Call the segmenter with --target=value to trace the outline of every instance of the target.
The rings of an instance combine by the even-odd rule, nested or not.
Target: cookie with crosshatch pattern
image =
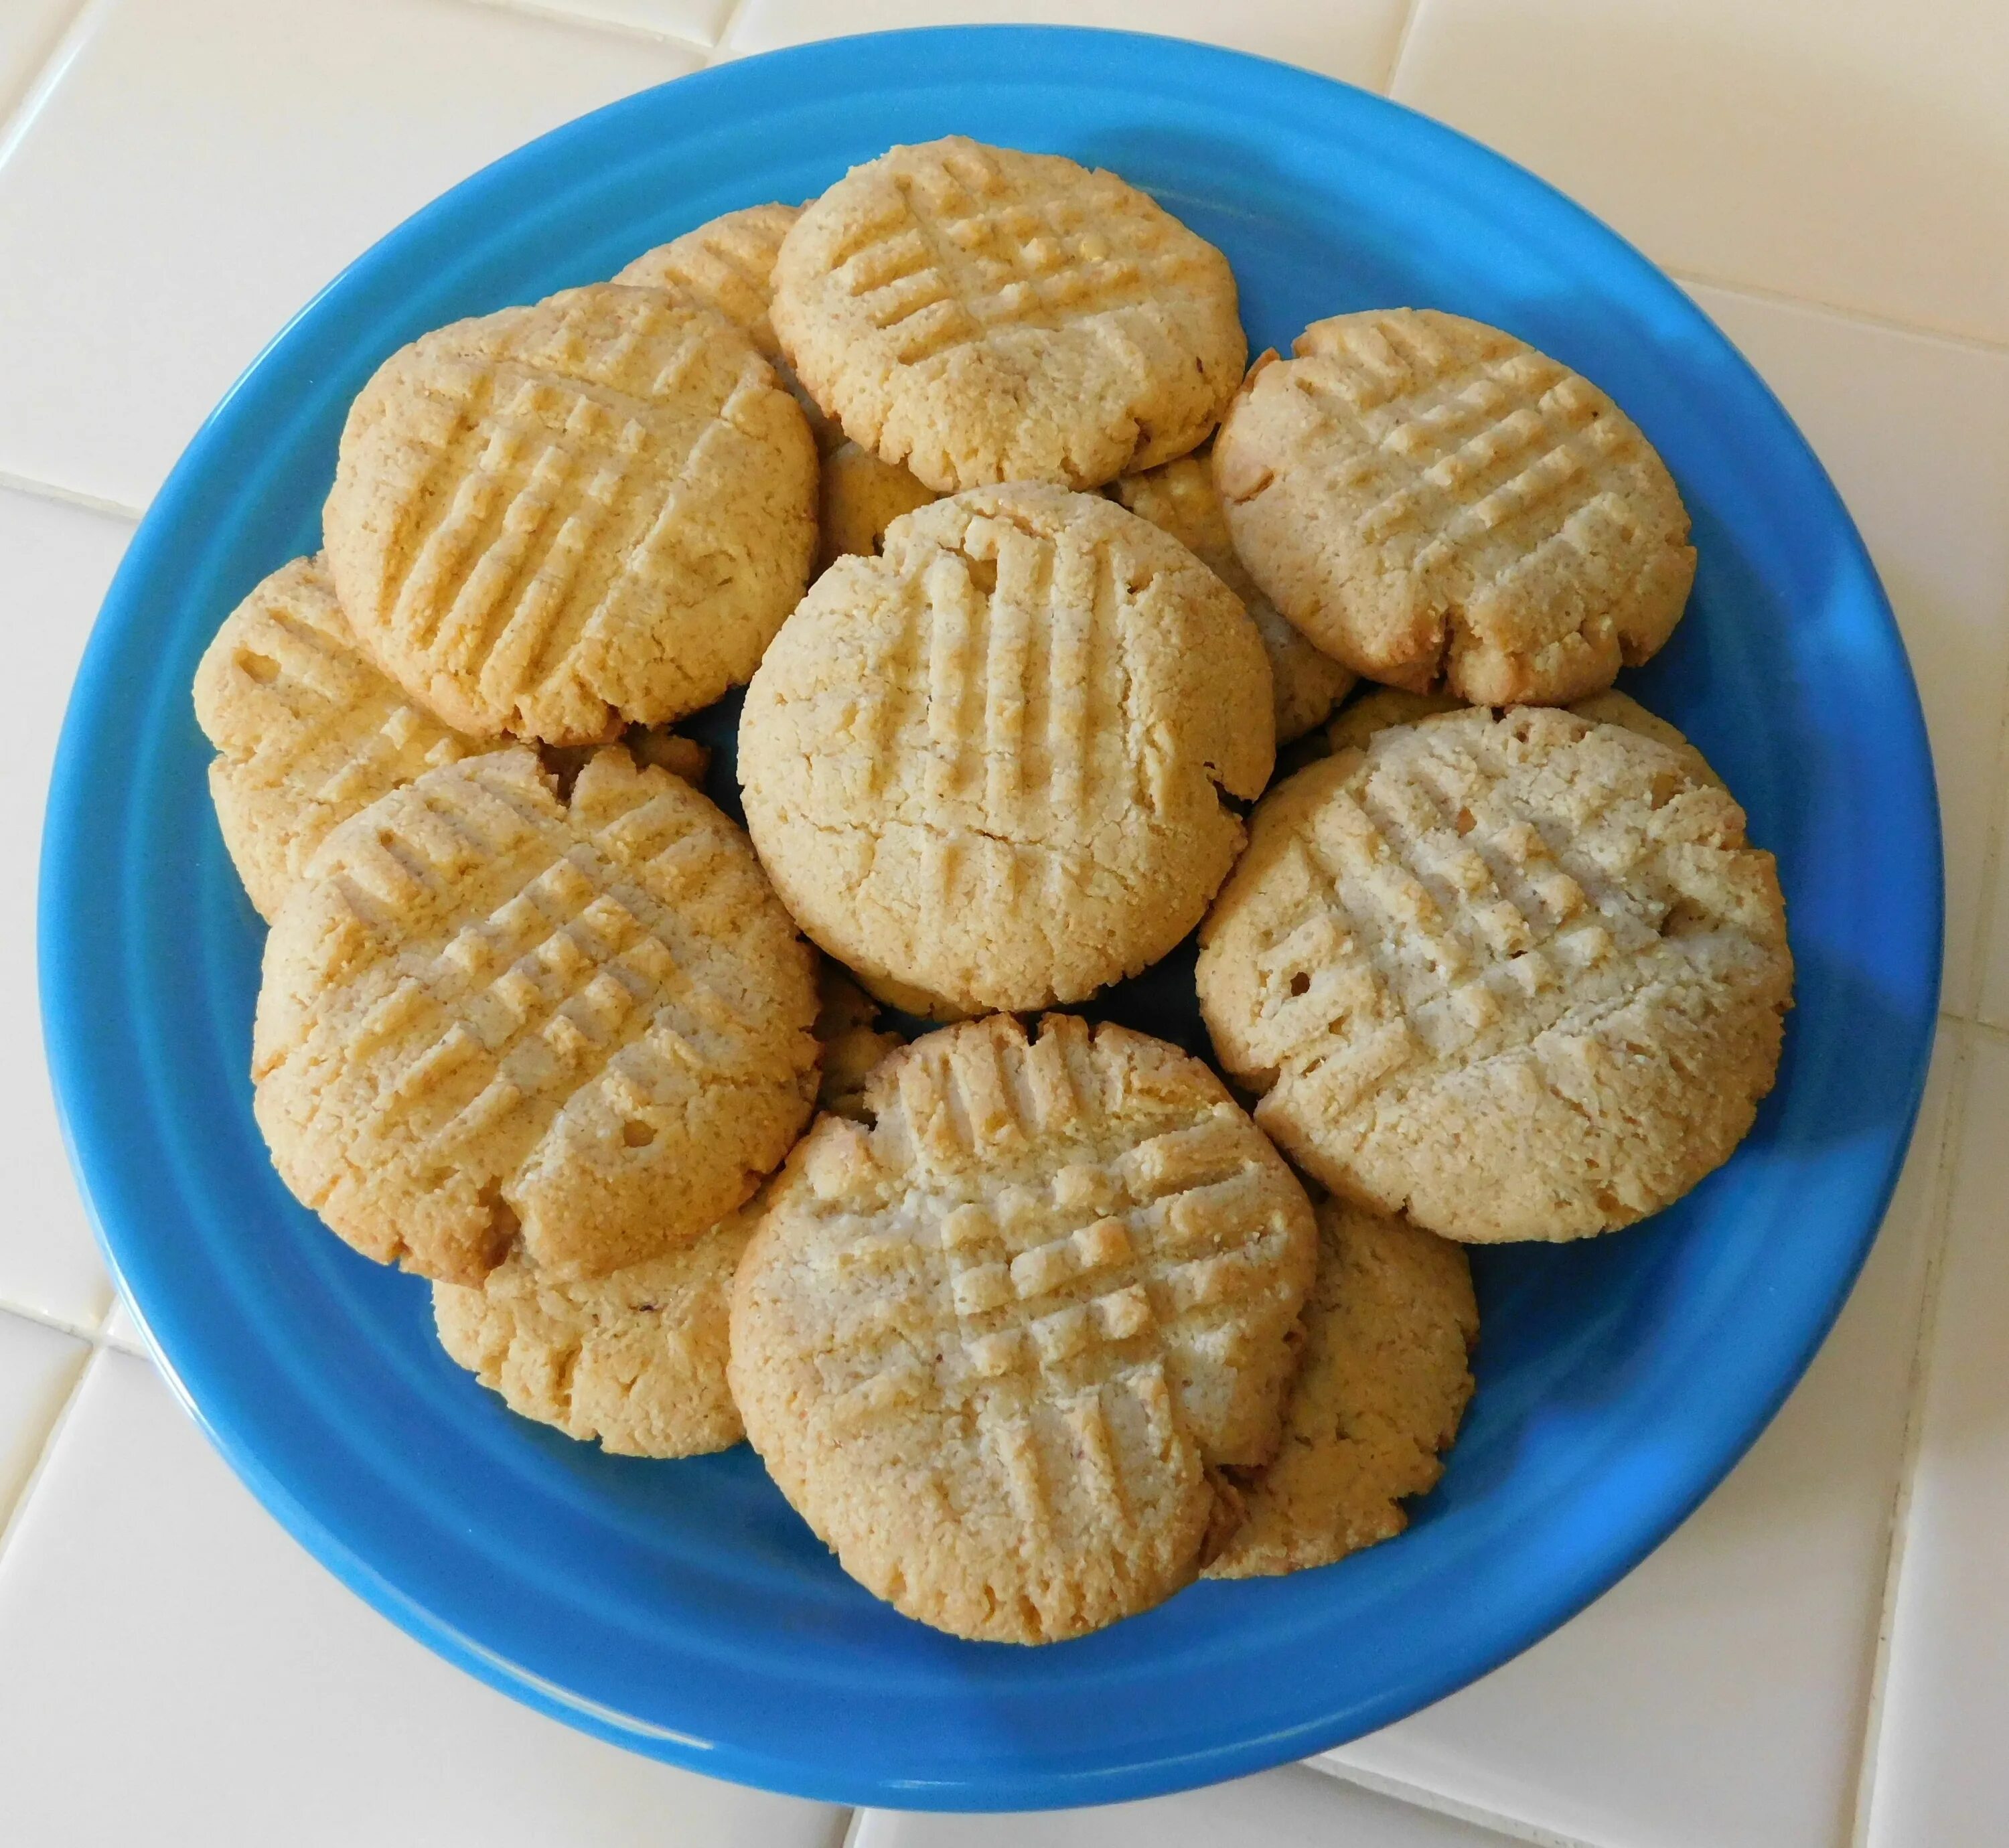
[[[894,521],[880,558],[842,559],[818,580],[771,646],[749,688],[741,719],[739,765],[749,826],[776,890],[809,935],[884,998],[955,1015],[1075,1001],[1164,956],[1196,925],[1245,837],[1231,797],[1253,798],[1274,761],[1268,669],[1257,635],[1234,595],[1178,541],[1106,499],[1034,483],[966,491]]]
[[[1303,1189],[1210,1070],[1177,1049],[1125,1028],[1049,1014],[1033,1040],[1017,1019],[998,1015],[932,1032],[877,1066],[866,1088],[869,1124],[825,1117],[789,1159],[735,1279],[730,1380],[752,1442],[785,1496],[859,1581],[912,1617],[969,1638],[1037,1643],[1080,1634],[1159,1602],[1195,1577],[1217,1497],[1211,1471],[1271,1456],[1316,1237]]]
[[[1210,1559],[1203,1576],[1221,1578],[1270,1576],[1327,1564],[1400,1533],[1408,1523],[1403,1502],[1435,1486],[1474,1388],[1468,1361],[1480,1325],[1465,1249],[1400,1219],[1327,1198],[1316,1207],[1320,1244],[1317,1276],[1304,1312],[1305,1346],[1286,1400],[1283,1438],[1275,1457],[1253,1471],[1228,1472],[1232,1512],[1226,1542]]]
[[[1260,1094],[1256,1119],[1302,1167],[1337,1193],[1466,1241],[1570,1239],[1625,1226],[1671,1203],[1730,1156],[1773,1082],[1793,979],[1783,901],[1773,856],[1748,844],[1744,813],[1722,787],[1697,774],[1692,751],[1557,708],[1458,711],[1384,730],[1282,782],[1256,807],[1249,848],[1203,926],[1196,979],[1203,1015],[1224,1068]]]
[[[1367,678],[1425,692],[1441,685],[1475,704],[1566,703],[1609,685],[1621,665],[1643,662],[1666,642],[1681,614],[1696,565],[1687,513],[1660,457],[1604,391],[1503,331],[1437,310],[1398,309],[1341,315],[1315,323],[1297,338],[1291,359],[1259,359],[1225,417],[1213,451],[1214,471],[1237,552],[1261,589],[1313,643]]]
[[[579,289],[436,330],[391,356],[350,409],[324,516],[328,557],[341,601],[363,646],[392,678],[445,722],[475,737],[508,734],[558,745],[604,742],[629,724],[661,724],[709,703],[747,677],[805,586],[815,543],[817,458],[802,412],[746,335],[716,313],[664,291],[608,284]]]
[[[666,1458],[707,1453],[732,1446],[744,1433],[726,1382],[729,1294],[735,1268],[758,1220],[757,1204],[735,1212],[686,1247],[583,1281],[555,1279],[519,1250],[474,1287],[435,1282],[432,1287],[436,1332],[447,1354],[501,1397],[512,1411],[617,1454]]]
[[[1036,480],[1086,489],[1190,451],[1210,432],[1239,382],[1246,352],[1233,275],[1224,256],[1132,186],[1060,157],[987,147],[959,136],[894,150],[857,168],[806,207],[784,239],[774,268],[772,323],[798,377],[852,439],[942,493],[1009,480]]]
[[[569,1280],[602,1274],[689,1243],[746,1199],[800,1132],[817,1085],[814,960],[769,887],[742,833],[688,784],[609,747],[587,763],[562,801],[533,752],[523,746],[432,770],[332,832],[278,913],[267,943],[253,1039],[254,1110],[282,1177],[296,1196],[363,1253],[452,1283],[477,1284],[518,1246],[548,1273]]]
[[[440,723],[360,653],[322,559],[320,556],[296,559],[265,578],[225,619],[198,665],[193,689],[197,721],[217,752],[208,780],[223,839],[256,909],[269,922],[321,843],[334,827],[400,784],[483,748]]]
[[[1280,745],[1297,738],[1323,720],[1355,685],[1354,672],[1313,645],[1265,597],[1234,551],[1206,453],[1180,458],[1143,473],[1121,476],[1108,490],[1121,504],[1171,534],[1201,559],[1241,599],[1263,642],[1270,665],[1277,738]]]

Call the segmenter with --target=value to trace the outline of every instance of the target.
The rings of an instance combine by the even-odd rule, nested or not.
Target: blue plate
[[[230,1463],[282,1523],[348,1584],[440,1653],[535,1706],[639,1750],[720,1775],[840,1802],[1007,1809],[1136,1797],[1256,1770],[1376,1729],[1458,1687],[1535,1641],[1610,1584],[1676,1524],[1747,1446],[1802,1372],[1842,1303],[1885,1208],[1918,1104],[1935,1014],[1942,919],[1938,827],[1928,745],[1901,643],[1858,537],[1820,467],[1766,388],[1678,289],[1585,213],[1499,158],[1386,101],[1284,67],[1168,40],[1065,30],[961,29],[831,42],[710,70],[597,112],[497,163],[416,216],[349,269],[271,345],[206,424],[154,501],[105,604],[74,692],[49,802],[41,946],[48,1050],[74,1159],[108,1258],[171,1378]],[[1701,568],[1685,623],[1634,689],[1692,734],[1749,808],[1753,836],[1779,855],[1801,975],[1780,1084],[1736,1159],[1675,1208],[1636,1230],[1576,1248],[1482,1251],[1479,1391],[1447,1475],[1404,1537],[1329,1569],[1253,1584],[1206,1585],[1093,1638],[1035,1651],[958,1643],[904,1620],[846,1580],[745,1450],[679,1464],[615,1460],[512,1418],[437,1351],[423,1285],[361,1261],[296,1205],[275,1178],[253,1125],[246,1069],[261,936],[217,837],[188,687],[221,615],[268,569],[314,545],[345,405],[385,354],[434,325],[608,274],[636,253],[732,207],[810,195],[886,146],[955,130],[1107,165],[1150,189],[1234,260],[1253,345],[1284,344],[1311,318],[1366,305],[1435,305],[1503,324],[1605,385],[1665,455],[1692,512]],[[1129,1004],[1178,1013],[1176,971]]]

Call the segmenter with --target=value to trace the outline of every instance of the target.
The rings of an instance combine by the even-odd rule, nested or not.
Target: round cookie
[[[746,678],[805,585],[815,543],[816,451],[799,409],[745,335],[716,314],[659,290],[601,284],[438,329],[391,356],[351,407],[324,517],[328,556],[338,594],[362,645],[397,681],[448,724],[481,738],[509,733],[558,745],[603,741],[629,724],[662,724],[708,703]]]
[[[682,1248],[586,1281],[555,1281],[519,1250],[473,1287],[434,1282],[433,1302],[437,1333],[448,1355],[502,1398],[513,1412],[619,1454],[668,1459],[721,1450],[740,1441],[744,1430],[727,1385],[729,1294],[734,1269],[759,1218],[757,1199]]]
[[[636,258],[614,276],[615,283],[669,290],[714,310],[746,332],[758,351],[771,363],[782,360],[781,350],[769,318],[773,267],[783,239],[799,214],[799,208],[774,202],[729,212]]]
[[[1364,748],[1375,734],[1394,726],[1413,724],[1448,712],[1469,710],[1464,703],[1444,694],[1417,694],[1395,688],[1375,687],[1348,703],[1327,728],[1327,739],[1332,751]],[[1610,689],[1570,704],[1568,710],[1595,724],[1612,724],[1641,735],[1677,752],[1695,779],[1722,788],[1721,779],[1681,731],[1623,692]]]
[[[997,148],[955,137],[898,148],[856,168],[806,208],[785,239],[774,271],[773,324],[799,377],[854,440],[943,493],[1004,481],[1037,480],[1085,489],[1187,452],[1210,434],[1239,382],[1246,355],[1233,275],[1222,254],[1118,176],[1056,157]]]
[[[1295,343],[1292,360],[1259,359],[1223,422],[1212,461],[1235,548],[1253,577],[1288,618],[1318,646],[1366,677],[1424,692],[1441,685],[1473,704],[1564,703],[1608,686],[1621,666],[1644,661],[1664,643],[1680,618],[1695,570],[1687,515],[1667,469],[1639,431],[1598,388],[1508,334],[1452,314],[1404,309],[1342,315],[1313,324]]]
[[[820,483],[818,553],[816,569],[819,575],[842,555],[876,556],[881,551],[886,530],[894,519],[934,501],[938,497],[909,473],[848,440],[824,457]]]
[[[1316,1234],[1302,1188],[1210,1071],[1177,1049],[1118,1027],[1049,1015],[1034,1043],[1016,1019],[997,1016],[933,1032],[880,1064],[866,1086],[870,1126],[827,1116],[791,1156],[735,1280],[730,1378],[750,1439],[784,1493],[856,1579],[912,1617],[969,1638],[1036,1643],[1079,1634],[1158,1602],[1194,1577],[1216,1497],[1212,1470],[1273,1455],[1300,1307],[1311,1282]]]
[[[1355,683],[1352,671],[1312,645],[1264,597],[1234,551],[1207,456],[1204,452],[1173,461],[1144,473],[1120,477],[1110,490],[1123,505],[1172,535],[1202,560],[1241,599],[1261,639],[1270,664],[1277,744],[1292,742],[1325,720]]]
[[[777,890],[809,935],[887,999],[964,1014],[1075,1000],[1161,958],[1195,926],[1244,843],[1242,821],[1225,798],[1259,793],[1274,762],[1268,671],[1258,637],[1233,595],[1177,541],[1103,497],[1022,484],[968,492],[895,520],[879,558],[846,558],[819,579],[771,646],[749,689],[741,720],[739,766],[749,828]]]
[[[562,802],[532,751],[520,747],[436,770],[381,799],[331,834],[278,913],[267,943],[253,1039],[254,1110],[281,1176],[298,1198],[364,1255],[449,1282],[477,1284],[519,1243],[531,1261],[564,1281],[601,1275],[687,1244],[744,1202],[788,1150],[808,1116],[817,1082],[813,959],[764,880],[744,834],[687,784],[611,748],[593,759]]]
[[[321,557],[296,559],[264,579],[226,618],[198,664],[193,689],[197,722],[218,753],[209,770],[210,789],[226,847],[255,908],[269,922],[321,841],[333,828],[382,795],[425,771],[482,749],[418,706],[359,651]]]
[[[1328,1198],[1316,1209],[1320,1245],[1316,1281],[1304,1312],[1305,1346],[1284,1407],[1283,1439],[1276,1457],[1253,1471],[1234,1473],[1239,1517],[1203,1574],[1214,1578],[1267,1577],[1327,1564],[1400,1533],[1408,1523],[1402,1502],[1434,1487],[1473,1389],[1468,1358],[1479,1329],[1469,1262],[1464,1248],[1396,1218]]]
[[[1773,856],[1747,844],[1743,812],[1720,787],[1699,779],[1685,753],[1633,732],[1551,708],[1462,711],[1381,731],[1366,746],[1314,763],[1272,791],[1255,812],[1250,845],[1203,927],[1196,979],[1203,1013],[1223,1065],[1261,1096],[1256,1119],[1302,1167],[1343,1195],[1466,1241],[1574,1238],[1628,1224],[1670,1204],[1731,1155],[1773,1081],[1793,975]]]

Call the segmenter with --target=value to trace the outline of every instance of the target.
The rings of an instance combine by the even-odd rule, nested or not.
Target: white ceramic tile
[[[0,1309],[0,1531],[4,1531],[18,1495],[41,1451],[54,1421],[90,1351],[84,1341]]]
[[[1950,1047],[1943,1044],[1904,1179],[1861,1282],[1826,1347],[1772,1427],[1722,1486],[1665,1545],[1587,1612],[1500,1671],[1419,1715],[1333,1754],[1338,1763],[1607,1848],[1837,1848],[1847,1839],[1880,1612],[1940,1156]]]
[[[1164,0],[1146,9],[1125,0],[849,0],[837,10],[825,0],[748,0],[728,32],[727,47],[735,54],[767,50],[838,34],[974,23],[1054,23],[1134,30],[1204,40],[1301,65],[1364,87],[1379,87],[1386,82],[1406,9],[1405,0],[1348,0],[1338,6],[1306,5],[1302,0],[1245,0],[1228,8],[1204,0]]]
[[[1420,0],[1393,93],[1528,165],[1610,221],[1664,263],[1710,277],[2001,342],[2009,333],[2009,8],[1990,0]]]
[[[12,615],[9,681],[16,701],[9,724],[0,729],[0,860],[14,870],[0,885],[0,940],[10,951],[0,964],[0,1169],[8,1182],[0,1197],[0,1304],[19,1304],[80,1326],[95,1326],[111,1296],[63,1152],[43,1060],[34,961],[35,873],[49,768],[75,667],[105,589],[131,534],[126,522],[0,487],[0,599]]]
[[[863,1815],[850,1848],[1506,1848],[1506,1837],[1293,1767],[1176,1797],[1093,1808],[1020,1815],[933,1815],[874,1811]]]
[[[64,28],[79,9],[82,0],[7,0],[0,7],[0,121],[22,102],[60,38]]]
[[[0,470],[129,505],[143,504],[201,419],[267,339],[343,265],[411,211],[480,165],[570,117],[690,69],[696,54],[668,44],[456,0],[111,0],[0,174]]]
[[[99,1354],[0,1565],[0,1839],[44,1848],[103,1848],[107,1843],[202,1843],[204,1848],[551,1848],[835,1847],[845,1813],[711,1781],[632,1755],[530,1712],[435,1659],[359,1602],[299,1549],[229,1475],[145,1363],[109,1351]]]
[[[2009,1731],[2009,1043],[1994,1033],[1973,1032],[1934,1327],[1927,1360],[1920,1444],[1899,1577],[1868,1837],[1873,1848],[1989,1848],[2009,1839],[2009,1779],[2004,1775],[2003,1743]]]
[[[1697,286],[1692,292],[1771,384],[1829,469],[1862,530],[1897,614],[1922,694],[1933,748],[1947,858],[1947,951],[1943,1004],[1950,1012],[1972,1013],[1979,979],[1974,951],[1986,843],[1999,780],[1997,743],[2009,692],[2009,356],[1717,289]]]

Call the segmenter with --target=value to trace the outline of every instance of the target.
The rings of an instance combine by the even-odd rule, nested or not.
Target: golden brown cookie
[[[253,1050],[256,1113],[281,1176],[299,1198],[365,1255],[452,1283],[478,1283],[518,1243],[544,1271],[565,1280],[598,1276],[687,1244],[744,1202],[791,1145],[808,1115],[817,1082],[813,960],[763,877],[744,834],[688,784],[612,747],[594,757],[562,802],[532,751],[519,747],[434,770],[376,802],[330,834],[279,912],[267,943]]]
[[[1030,479],[1086,489],[1188,451],[1209,434],[1239,381],[1246,353],[1232,273],[1221,253],[1118,177],[1061,158],[951,138],[894,150],[856,168],[808,207],[785,239],[774,272],[773,324],[799,378],[851,437],[940,492]]]
[[[471,736],[510,733],[558,745],[607,740],[628,724],[661,724],[708,703],[747,676],[805,585],[815,543],[816,455],[800,411],[745,335],[718,315],[660,290],[601,284],[439,329],[391,356],[359,395],[349,414],[324,517],[328,560],[342,604],[364,649],[416,699]]]
[[[296,559],[260,582],[225,620],[199,664],[193,688],[197,719],[217,752],[208,777],[223,839],[254,906],[268,922],[328,831],[377,798],[427,770],[482,749],[416,705],[358,650],[322,558]]]
[[[1338,1193],[1461,1240],[1568,1239],[1623,1227],[1671,1203],[1729,1156],[1773,1083],[1793,974],[1773,859],[1747,844],[1743,812],[1720,787],[1699,778],[1683,751],[1553,708],[1454,713],[1388,731],[1288,778],[1258,805],[1249,847],[1203,926],[1196,981],[1203,1015],[1224,1067],[1263,1095],[1256,1117],[1299,1164]]]
[[[997,1016],[931,1033],[879,1065],[866,1088],[871,1126],[826,1116],[791,1156],[735,1280],[730,1379],[751,1440],[785,1494],[860,1582],[911,1616],[963,1637],[1030,1643],[1077,1635],[1159,1602],[1194,1577],[1214,1499],[1210,1467],[1265,1461],[1274,1451],[1299,1311],[1311,1280],[1316,1239],[1309,1205],[1290,1172],[1205,1066],[1175,1048],[1121,1028],[1049,1015],[1034,1043],[1018,1021]]]
[[[745,331],[763,356],[774,363],[783,357],[769,317],[773,267],[783,239],[799,214],[799,208],[774,202],[729,212],[640,256],[615,274],[615,283],[671,290],[719,313]]]
[[[1479,1329],[1468,1259],[1463,1248],[1396,1218],[1328,1198],[1316,1209],[1320,1247],[1316,1279],[1304,1312],[1305,1347],[1285,1404],[1283,1438],[1276,1457],[1253,1471],[1235,1473],[1240,1517],[1203,1575],[1220,1579],[1274,1575],[1326,1564],[1400,1533],[1408,1522],[1402,1502],[1434,1487],[1473,1389],[1468,1357]]]
[[[1355,684],[1355,675],[1343,664],[1321,652],[1284,618],[1263,594],[1235,555],[1206,453],[1175,459],[1146,473],[1120,476],[1110,490],[1123,505],[1171,534],[1199,558],[1242,600],[1263,643],[1271,669],[1277,738],[1280,745],[1292,741],[1323,721]]]
[[[820,579],[772,645],[751,685],[742,717],[739,766],[750,830],[777,890],[810,935],[881,995],[968,1014],[1075,1000],[1160,958],[1192,928],[1242,846],[1242,821],[1225,798],[1260,791],[1274,760],[1268,670],[1257,636],[1234,596],[1177,541],[1104,498],[1033,484],[960,494],[894,522],[880,558],[845,558]]]
[[[739,1442],[744,1430],[727,1385],[729,1296],[734,1269],[759,1218],[757,1198],[684,1248],[586,1281],[555,1280],[519,1250],[473,1287],[434,1282],[432,1292],[436,1329],[445,1351],[519,1414],[615,1453],[665,1459],[714,1452]]]
[[[1295,342],[1292,360],[1259,359],[1223,422],[1213,463],[1237,553],[1278,608],[1318,646],[1368,678],[1426,692],[1440,686],[1476,704],[1569,702],[1609,685],[1621,665],[1642,662],[1663,646],[1680,618],[1695,572],[1688,516],[1670,476],[1651,445],[1603,391],[1500,329],[1434,310],[1392,310],[1344,315],[1315,323]]]
[[[888,526],[897,518],[933,502],[938,497],[904,469],[887,462],[855,443],[847,441],[824,458],[820,483],[818,574],[844,555],[878,556]]]

